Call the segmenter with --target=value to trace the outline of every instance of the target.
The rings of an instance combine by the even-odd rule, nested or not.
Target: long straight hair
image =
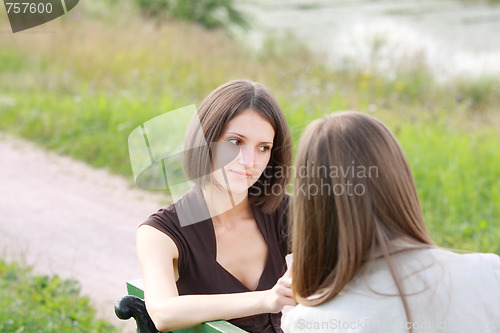
[[[293,269],[293,288],[297,301],[305,305],[314,306],[330,300],[340,293],[359,271],[362,265],[375,257],[375,253],[382,253],[387,263],[403,301],[406,315],[410,322],[410,312],[399,280],[390,259],[390,240],[403,237],[407,242],[431,247],[432,241],[425,226],[411,171],[404,153],[397,140],[387,127],[373,117],[359,112],[348,111],[335,113],[310,124],[301,139],[296,159],[296,177],[294,188],[292,237]]]

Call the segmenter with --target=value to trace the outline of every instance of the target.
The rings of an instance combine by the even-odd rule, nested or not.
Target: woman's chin
[[[233,196],[240,196],[247,195],[248,193],[248,187],[245,183],[245,186],[240,186],[234,185],[229,187],[228,190]]]
[[[233,177],[228,177],[228,184],[226,184],[226,189],[234,195],[238,195],[247,194],[249,189],[253,183],[251,183],[251,179],[245,178],[244,179]]]

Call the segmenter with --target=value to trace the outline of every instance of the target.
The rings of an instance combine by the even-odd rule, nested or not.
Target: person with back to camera
[[[206,321],[224,319],[250,332],[281,332],[281,311],[284,305],[294,304],[289,276],[285,274],[286,268],[285,256],[289,253],[288,230],[288,210],[290,198],[285,191],[289,179],[288,174],[292,158],[291,136],[283,113],[276,100],[262,84],[244,80],[235,80],[218,87],[201,104],[186,134],[184,154],[184,170],[195,185],[179,200],[149,217],[139,228],[137,234],[137,251],[143,274],[146,308],[158,330],[167,331],[191,327]],[[279,177],[272,176],[280,170]]]
[[[286,314],[282,328],[287,332],[500,332],[500,257],[494,254],[457,254],[434,245],[425,226],[411,171],[403,151],[397,140],[387,127],[373,117],[359,112],[340,112],[315,121],[307,128],[300,142],[296,159],[296,178],[294,186],[292,234],[293,272],[293,292],[299,305]]]

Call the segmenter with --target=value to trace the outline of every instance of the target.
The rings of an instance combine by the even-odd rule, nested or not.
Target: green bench
[[[115,312],[118,318],[125,320],[132,318],[136,319],[137,327],[137,333],[158,333],[153,323],[146,310],[144,299],[143,283],[142,279],[136,279],[126,282],[128,295],[119,300],[115,306]],[[226,321],[219,320],[215,321],[206,322],[191,328],[177,331],[174,332],[179,333],[244,333],[245,331]]]

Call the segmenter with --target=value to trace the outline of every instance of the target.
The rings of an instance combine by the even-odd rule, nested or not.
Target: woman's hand
[[[293,306],[297,305],[293,297],[292,287],[292,277],[291,270],[287,270],[287,271],[277,282],[273,288],[267,291],[264,299],[265,307],[269,309],[268,313],[277,313],[281,311],[283,307],[288,305]]]

